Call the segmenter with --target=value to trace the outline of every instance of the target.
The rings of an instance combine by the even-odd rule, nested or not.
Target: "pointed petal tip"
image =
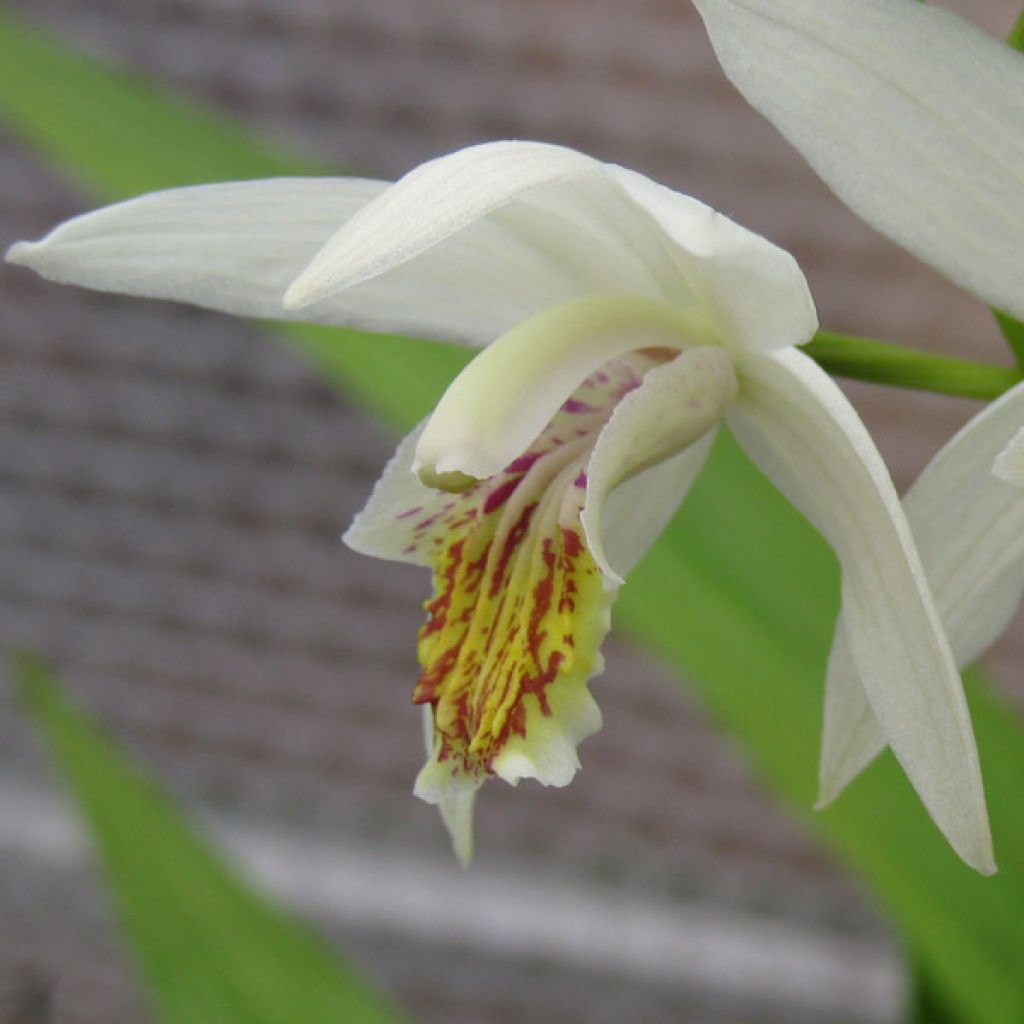
[[[838,794],[834,792],[826,790],[823,787],[812,805],[812,810],[816,812],[821,812],[829,808]]]
[[[984,835],[969,836],[969,845],[959,843],[954,845],[954,850],[967,865],[981,875],[988,877],[996,874],[998,870],[993,851],[990,834],[986,828]]]
[[[6,251],[4,258],[6,262],[13,264],[25,266],[32,266],[32,253],[38,248],[39,243],[28,242],[24,241],[19,241],[12,244]]]
[[[282,299],[283,308],[290,311],[298,310],[308,306],[323,296],[323,289],[316,281],[312,281],[303,273],[288,287]]]

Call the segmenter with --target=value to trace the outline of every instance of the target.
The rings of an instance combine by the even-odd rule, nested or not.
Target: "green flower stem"
[[[801,349],[832,375],[901,387],[981,400],[993,400],[1024,379],[1021,370],[929,353],[886,342],[820,331]]]

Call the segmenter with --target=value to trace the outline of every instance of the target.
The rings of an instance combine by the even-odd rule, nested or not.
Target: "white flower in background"
[[[979,657],[1003,631],[1019,605],[1024,585],[1024,430],[1024,387],[1021,383],[972,419],[933,459],[904,498],[905,507],[938,608],[959,665],[966,666]],[[849,639],[841,618],[829,665],[820,784],[820,805],[829,804],[854,777],[884,749],[886,742],[855,671]]]
[[[748,100],[778,128],[844,202],[870,224],[980,298],[1018,318],[1024,317],[1024,55],[947,11],[905,0],[695,0],[725,72]],[[1013,616],[1023,584],[1021,499],[1010,486],[992,476],[993,459],[1024,421],[1024,406],[1016,388],[966,427],[926,469],[904,502],[959,664],[968,664],[988,647]],[[828,803],[883,747],[892,727],[879,725],[869,707],[868,683],[860,690],[846,633],[845,610],[839,621],[827,687],[819,803]],[[1004,480],[1016,475],[1024,458],[1020,441],[1001,455],[995,467]]]
[[[983,872],[994,867],[975,745],[960,680],[891,479],[865,428],[832,380],[796,348],[817,328],[805,280],[791,256],[694,200],[632,172],[553,145],[505,142],[474,147],[423,165],[395,184],[346,179],[286,180],[207,186],[153,194],[72,220],[38,243],[15,245],[8,257],[54,279],[131,294],[178,299],[252,316],[286,316],[459,341],[485,349],[451,385],[431,417],[403,443],[345,539],[359,551],[432,567],[436,586],[418,648],[423,669],[414,697],[431,709],[428,758],[415,792],[440,806],[462,859],[470,856],[472,795],[488,776],[565,785],[577,769],[576,744],[600,725],[586,682],[597,671],[613,593],[674,512],[705,459],[718,421],[725,420],[757,464],[826,536],[840,560],[847,636],[874,713],[930,812],[962,857]]]
[[[1024,318],[1024,55],[949,12],[914,0],[694,0],[725,72],[747,100],[777,127],[839,197],[864,220],[986,302],[1019,318]]]

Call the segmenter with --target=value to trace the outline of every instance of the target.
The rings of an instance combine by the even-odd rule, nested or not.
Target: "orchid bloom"
[[[943,621],[959,666],[966,666],[978,658],[1002,632],[1019,607],[1024,586],[1024,386],[1020,383],[976,416],[934,457],[904,498],[904,505]],[[819,806],[831,802],[852,779],[885,748],[886,739],[872,711],[854,666],[847,629],[842,618],[831,654],[827,683]]]
[[[846,204],[871,225],[981,299],[1020,319],[1024,312],[1024,55],[947,11],[905,0],[695,0],[724,71],[747,99],[772,122]],[[1009,440],[1024,423],[1024,409],[1018,387],[981,414],[942,450],[907,495],[905,505],[958,662],[963,665],[980,655],[1006,626],[1019,601],[1022,586],[1021,501],[1007,481],[1020,481],[1024,442]],[[828,803],[884,746],[890,727],[877,723],[853,667],[844,612],[839,621],[827,685],[819,804]]]
[[[891,479],[864,426],[831,378],[795,347],[811,337],[817,321],[804,277],[791,256],[700,203],[633,172],[554,145],[505,141],[473,147],[420,166],[395,184],[348,179],[267,181],[177,189],[144,197],[71,220],[37,243],[15,245],[8,257],[54,279],[112,291],[183,300],[235,313],[307,319],[466,343],[484,349],[449,388],[431,416],[404,441],[344,539],[360,552],[431,567],[435,585],[418,645],[422,672],[413,697],[428,710],[428,757],[414,791],[440,808],[461,859],[470,857],[473,794],[489,776],[564,785],[578,768],[576,744],[601,724],[586,681],[601,668],[600,649],[616,589],[674,512],[704,462],[718,423],[725,421],[755,462],[828,539],[840,560],[847,636],[874,713],[935,820],[962,857],[982,872],[994,869],[974,739],[957,670]]]

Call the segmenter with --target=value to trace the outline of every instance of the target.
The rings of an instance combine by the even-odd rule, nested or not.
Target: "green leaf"
[[[59,690],[47,668],[36,658],[22,657],[14,670],[24,701],[47,741],[96,843],[125,928],[131,939],[161,1020],[167,1024],[394,1024],[402,1018],[306,930],[265,902],[229,869],[164,796],[137,770]]]
[[[1010,32],[1007,40],[1010,46],[1019,51],[1024,52],[1024,11],[1019,16]]]
[[[1024,1018],[1024,820],[1020,814],[1018,788],[1024,775],[1024,746],[1017,723],[978,682],[971,686],[971,699],[987,783],[1001,874],[992,880],[976,876],[952,855],[888,754],[827,812],[811,816],[825,663],[838,601],[837,570],[830,550],[750,464],[729,437],[723,436],[696,488],[656,549],[622,590],[616,618],[686,676],[719,721],[739,740],[765,782],[872,886],[879,900],[898,919],[914,952],[942,994],[966,1020],[997,1023]],[[34,93],[28,88],[38,75],[21,49],[27,30],[0,20],[0,112],[11,111],[23,136],[70,167],[83,166],[85,179],[103,185],[105,195],[119,194],[125,180],[146,181],[131,190],[210,177],[211,115],[197,108],[191,120],[178,101],[147,91],[145,116],[124,77],[68,55],[56,40],[36,38],[33,51],[60,83],[60,89]],[[397,427],[408,427],[429,410],[448,377],[466,361],[467,352],[396,338],[314,328],[288,328],[285,336],[328,374]],[[199,155],[193,172],[176,162],[159,181],[137,162],[156,146]],[[77,96],[77,130],[65,137],[45,126],[54,111],[56,92]],[[217,161],[217,176],[251,177],[267,172],[262,148],[252,142],[253,160]]]
[[[911,973],[911,986],[906,1017],[906,1024],[968,1024],[961,1017],[952,1015],[947,1005],[943,1003],[926,971],[918,967]]]

